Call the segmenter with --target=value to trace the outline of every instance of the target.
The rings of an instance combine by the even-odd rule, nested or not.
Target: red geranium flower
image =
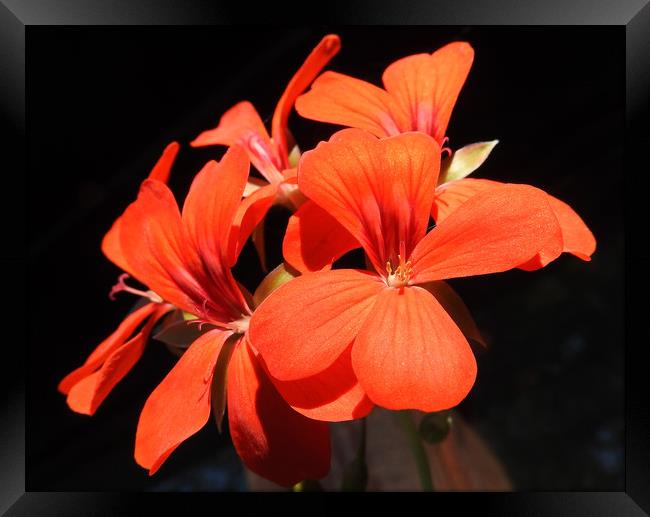
[[[170,191],[163,183],[149,180],[144,182],[137,200],[124,213],[120,233],[120,252],[134,270],[134,275],[164,298],[212,328],[191,344],[179,361],[147,400],[138,424],[135,453],[136,462],[154,473],[179,444],[206,424],[213,404],[217,422],[222,417],[227,397],[230,431],[236,450],[250,469],[280,484],[289,486],[303,479],[324,477],[329,468],[329,434],[325,424],[303,417],[288,406],[271,383],[247,337],[248,322],[252,313],[251,297],[234,279],[230,270],[253,226],[242,224],[246,217],[241,199],[247,181],[249,164],[245,151],[238,146],[230,149],[219,163],[209,162],[193,181],[181,214]]]
[[[111,292],[111,297],[116,291],[127,290],[151,301],[127,316],[117,329],[92,352],[83,365],[70,373],[59,383],[58,390],[67,395],[67,402],[71,410],[92,416],[113,388],[130,370],[140,358],[152,329],[159,319],[173,309],[172,305],[164,302],[157,294],[151,291],[140,291],[126,286],[124,279],[127,275],[122,275],[118,283]],[[167,147],[149,175],[150,179],[166,183],[179,148],[178,143],[172,142]],[[107,257],[125,271],[132,271],[120,254],[114,252],[113,248],[118,245],[117,241],[122,217],[119,217],[103,240],[102,248]],[[136,334],[136,330],[144,323],[142,327]]]
[[[433,412],[455,406],[466,396],[476,378],[476,362],[464,335],[426,286],[431,282],[451,278],[499,272],[516,267],[537,253],[543,245],[553,242],[561,249],[560,229],[544,192],[526,185],[506,185],[475,195],[427,234],[427,227],[440,165],[440,148],[433,138],[421,133],[408,133],[380,140],[362,130],[350,129],[341,131],[303,156],[299,166],[298,181],[301,191],[343,225],[362,246],[375,271],[345,270],[322,271],[300,276],[276,290],[257,309],[250,324],[251,341],[260,352],[271,375],[284,382],[320,374],[336,361],[348,360],[360,384],[372,402],[389,409],[416,409]]]
[[[411,55],[394,62],[386,68],[382,77],[385,90],[364,81],[330,71],[324,73],[315,80],[310,91],[296,99],[296,109],[303,117],[367,130],[380,138],[410,131],[418,131],[431,135],[442,147],[452,111],[473,62],[474,52],[467,42],[453,42],[430,54]],[[317,270],[322,268],[328,260],[327,253],[335,258],[355,247],[347,234],[335,220],[326,216],[316,207],[303,206],[292,218],[284,245],[285,257],[297,270]],[[571,207],[562,201],[549,195],[549,201],[562,229],[564,246],[561,251],[571,253],[584,260],[588,260],[595,249],[595,240],[589,229]],[[432,214],[437,222],[474,194],[498,183],[487,180],[456,180],[438,186],[432,207]],[[552,244],[520,267],[526,270],[539,269],[559,256]],[[320,223],[312,226],[311,221],[326,219],[326,230],[319,236]],[[314,249],[315,244],[322,249]]]
[[[230,268],[236,261],[244,243],[259,220],[253,217],[241,200],[248,176],[249,161],[242,147],[230,148],[219,163],[211,161],[195,176],[181,213],[170,190],[158,178],[143,181],[137,200],[128,207],[104,241],[104,250],[110,259],[152,290],[147,292],[169,308],[176,307],[197,317],[196,322],[209,329],[192,343],[171,371],[149,397],[141,414],[136,435],[135,460],[153,474],[180,443],[203,427],[208,420],[212,406],[218,426],[228,403],[230,435],[237,452],[251,470],[282,485],[290,486],[303,479],[318,479],[329,471],[330,454],[329,435],[326,424],[306,418],[292,409],[279,394],[263,369],[257,353],[247,339],[248,322],[253,311],[252,296],[233,279]]]
[[[294,145],[287,123],[296,98],[305,90],[322,69],[340,49],[340,38],[336,35],[327,35],[320,41],[288,84],[275,109],[272,120],[270,137],[261,118],[252,104],[246,100],[238,103],[224,114],[216,128],[201,133],[191,144],[195,147],[213,145],[240,145],[244,147],[252,163],[268,182],[252,178],[248,183],[244,193],[249,209],[258,212],[263,216],[276,199],[286,202],[296,209],[303,199],[296,191],[295,167],[291,165],[290,154]],[[263,233],[260,233],[254,240],[263,265],[265,265]]]

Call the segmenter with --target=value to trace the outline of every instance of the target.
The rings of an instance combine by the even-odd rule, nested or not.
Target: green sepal
[[[463,147],[454,152],[451,156],[442,160],[438,183],[439,185],[445,183],[456,180],[465,178],[481,166],[488,157],[498,142],[498,139],[493,141],[473,143]]]

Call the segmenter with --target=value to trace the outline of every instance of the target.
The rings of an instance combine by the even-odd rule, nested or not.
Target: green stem
[[[415,460],[420,481],[421,486],[423,491],[434,491],[427,453],[423,445],[419,432],[412,419],[409,411],[397,411],[393,413],[400,424],[406,435],[409,443],[410,448]]]

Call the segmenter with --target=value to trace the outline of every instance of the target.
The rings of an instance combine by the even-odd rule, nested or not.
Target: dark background
[[[132,372],[120,383],[92,418],[71,413],[55,385],[116,327],[135,300],[125,295],[112,302],[106,296],[120,271],[99,252],[101,237],[129,202],[166,144],[177,139],[183,146],[172,175],[171,186],[182,200],[192,177],[207,159],[220,156],[223,148],[190,149],[186,144],[201,131],[215,126],[221,114],[238,100],[249,99],[267,121],[288,80],[323,33],[338,32],[344,46],[329,68],[380,84],[382,70],[395,59],[414,53],[431,51],[452,40],[468,40],[476,50],[475,62],[448,129],[452,149],[475,141],[499,138],[500,144],[474,176],[535,185],[571,204],[589,224],[599,243],[591,264],[566,255],[534,274],[519,271],[453,281],[491,344],[490,352],[480,356],[478,382],[459,409],[498,453],[518,490],[620,490],[624,487],[623,422],[623,238],[621,212],[624,76],[623,28],[366,28],[268,29],[198,28],[27,28],[30,290],[28,305],[31,319],[27,395],[27,490],[126,490],[241,489],[244,479],[228,440],[210,424],[180,447],[152,479],[131,457],[138,415],[149,393],[172,367],[175,358],[154,340]],[[304,149],[329,136],[335,127],[305,121],[294,115],[289,123]],[[262,277],[249,246],[236,270],[242,282],[252,288]],[[278,239],[286,214],[275,211],[270,220]]]

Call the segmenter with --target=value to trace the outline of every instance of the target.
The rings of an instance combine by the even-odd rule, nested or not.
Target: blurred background
[[[478,356],[479,370],[475,387],[457,410],[499,458],[515,490],[622,490],[624,486],[624,401],[622,176],[624,105],[624,32],[618,27],[505,28],[409,27],[279,29],[210,27],[28,27],[27,46],[29,191],[28,208],[30,262],[27,403],[27,490],[244,490],[247,481],[226,432],[220,436],[212,422],[178,449],[152,478],[132,460],[137,417],[147,397],[176,361],[161,343],[152,340],[140,361],[91,418],[70,412],[55,386],[64,375],[81,364],[93,348],[116,327],[136,301],[125,294],[110,302],[107,294],[121,272],[101,255],[100,241],[114,220],[135,197],[139,186],[169,141],[178,140],[182,146],[169,184],[182,201],[193,176],[208,159],[221,157],[223,147],[192,149],[187,144],[202,130],[216,126],[222,113],[240,100],[251,100],[267,122],[287,82],[323,34],[337,32],[344,47],[328,68],[379,84],[384,67],[402,56],[431,51],[453,40],[470,41],[477,54],[447,131],[452,149],[484,139],[501,141],[474,177],[533,184],[569,203],[583,218],[597,238],[598,248],[590,264],[566,255],[538,272],[518,271],[451,281],[474,315],[491,348]],[[304,120],[293,114],[289,124],[303,150],[330,136],[336,127]],[[252,290],[263,277],[252,246],[247,246],[235,270],[239,280]],[[279,243],[288,214],[277,208],[268,220],[271,267],[281,260]]]

